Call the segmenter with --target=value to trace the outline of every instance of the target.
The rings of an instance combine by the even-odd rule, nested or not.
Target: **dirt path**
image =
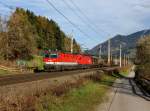
[[[150,111],[150,98],[144,95],[136,85],[132,79],[135,75],[136,74],[132,71],[127,78],[117,80],[115,84],[114,85],[114,89],[113,87],[111,93],[109,93],[109,98],[110,98],[109,102],[105,103],[104,103],[97,108],[96,111]]]

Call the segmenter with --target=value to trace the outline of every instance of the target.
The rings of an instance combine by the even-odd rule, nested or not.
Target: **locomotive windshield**
[[[50,58],[57,58],[59,56],[56,54],[50,54]]]
[[[49,58],[49,54],[47,54],[43,55],[47,58]]]

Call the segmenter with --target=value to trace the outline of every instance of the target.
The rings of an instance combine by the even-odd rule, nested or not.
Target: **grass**
[[[124,67],[120,70],[120,74],[123,76],[127,76],[129,73],[132,66],[126,66],[128,67]]]
[[[98,104],[102,103],[105,98],[105,95],[109,88],[113,83],[115,81],[115,77],[114,77],[110,75],[106,75],[99,73],[95,73],[97,74],[93,74],[93,76],[81,77],[77,79],[73,78],[76,80],[74,82],[70,81],[67,81],[61,84],[57,84],[53,86],[46,86],[46,84],[42,85],[39,85],[34,88],[30,88],[27,90],[22,90],[22,92],[18,90],[14,90],[14,92],[4,91],[4,94],[0,93],[0,111],[2,106],[3,110],[1,111],[85,111],[92,111]],[[104,81],[106,82],[104,84],[103,80]]]
[[[109,86],[113,85],[113,84],[116,79],[116,78],[120,78],[118,77],[107,75],[105,75],[101,78],[103,79],[99,82],[102,83],[105,81],[105,84],[103,85]],[[113,74],[112,73],[112,75],[113,75]]]
[[[12,71],[8,70],[0,69],[0,76],[4,76],[16,74],[21,74],[21,72],[17,71]]]
[[[75,88],[71,90],[67,93],[61,97],[53,96],[52,95],[43,97],[42,100],[42,101],[38,106],[38,111],[85,111],[92,111],[93,108],[94,110],[95,105],[100,104],[102,101],[103,103],[103,97],[104,97],[106,93],[109,88],[108,85],[100,84],[102,83],[95,81],[97,82],[91,81],[87,81],[85,85],[79,88]],[[109,84],[114,82],[115,78],[111,76],[106,75],[102,77],[103,82],[104,81],[107,81]]]
[[[9,71],[0,69],[0,76],[2,76],[7,75],[12,73],[10,72]]]
[[[93,108],[94,105],[98,103],[102,102],[102,97],[103,97],[105,93],[107,88],[103,86],[101,86],[97,83],[90,82],[88,83],[84,86],[78,89],[74,89],[72,90],[67,94],[62,97],[45,97],[43,98],[44,102],[44,104],[42,104],[41,108],[37,108],[40,110],[38,111],[81,111],[85,110],[87,111]],[[48,99],[50,98],[53,98],[53,100]],[[46,100],[47,102],[45,105]],[[47,105],[47,107],[44,106]]]

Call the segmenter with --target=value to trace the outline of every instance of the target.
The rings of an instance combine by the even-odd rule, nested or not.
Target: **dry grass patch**
[[[73,81],[67,81],[61,84],[57,85],[49,86],[51,87],[42,86],[31,88],[28,91],[24,92],[21,90],[5,92],[2,92],[0,96],[0,111],[80,111],[87,110],[85,111],[92,109],[95,104],[100,104],[98,103],[102,102],[102,97],[104,97],[106,90],[107,92],[108,87],[107,85],[103,85],[100,81],[102,80],[106,80],[107,77],[107,81],[114,81],[113,77],[110,76],[108,77],[103,76],[97,73],[90,76],[79,78],[72,82]]]

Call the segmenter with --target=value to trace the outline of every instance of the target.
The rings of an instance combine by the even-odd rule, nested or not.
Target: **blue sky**
[[[70,34],[72,33],[76,40],[85,47],[91,48],[99,43],[100,43],[117,34],[122,34],[124,35],[132,33],[141,30],[150,28],[150,0],[73,0],[76,5],[86,14],[92,23],[92,29],[82,21],[84,20],[87,23],[87,19],[79,13],[79,12],[70,1],[70,0],[48,0],[50,1],[66,16],[83,31],[88,35],[88,37],[79,32],[78,30],[71,25],[60,15],[45,1],[47,0],[0,0],[0,2],[1,2],[14,7],[20,7],[31,10],[32,11],[39,15],[48,17],[49,19],[53,19],[58,23],[61,28],[66,34]],[[12,11],[0,4],[0,14],[3,15],[7,15],[11,13]],[[69,4],[72,9],[71,11],[64,3],[64,1],[65,1]],[[83,20],[81,20],[76,14],[78,13],[82,18]],[[74,14],[72,11],[73,9],[75,12]],[[73,29],[73,34],[72,32]]]

